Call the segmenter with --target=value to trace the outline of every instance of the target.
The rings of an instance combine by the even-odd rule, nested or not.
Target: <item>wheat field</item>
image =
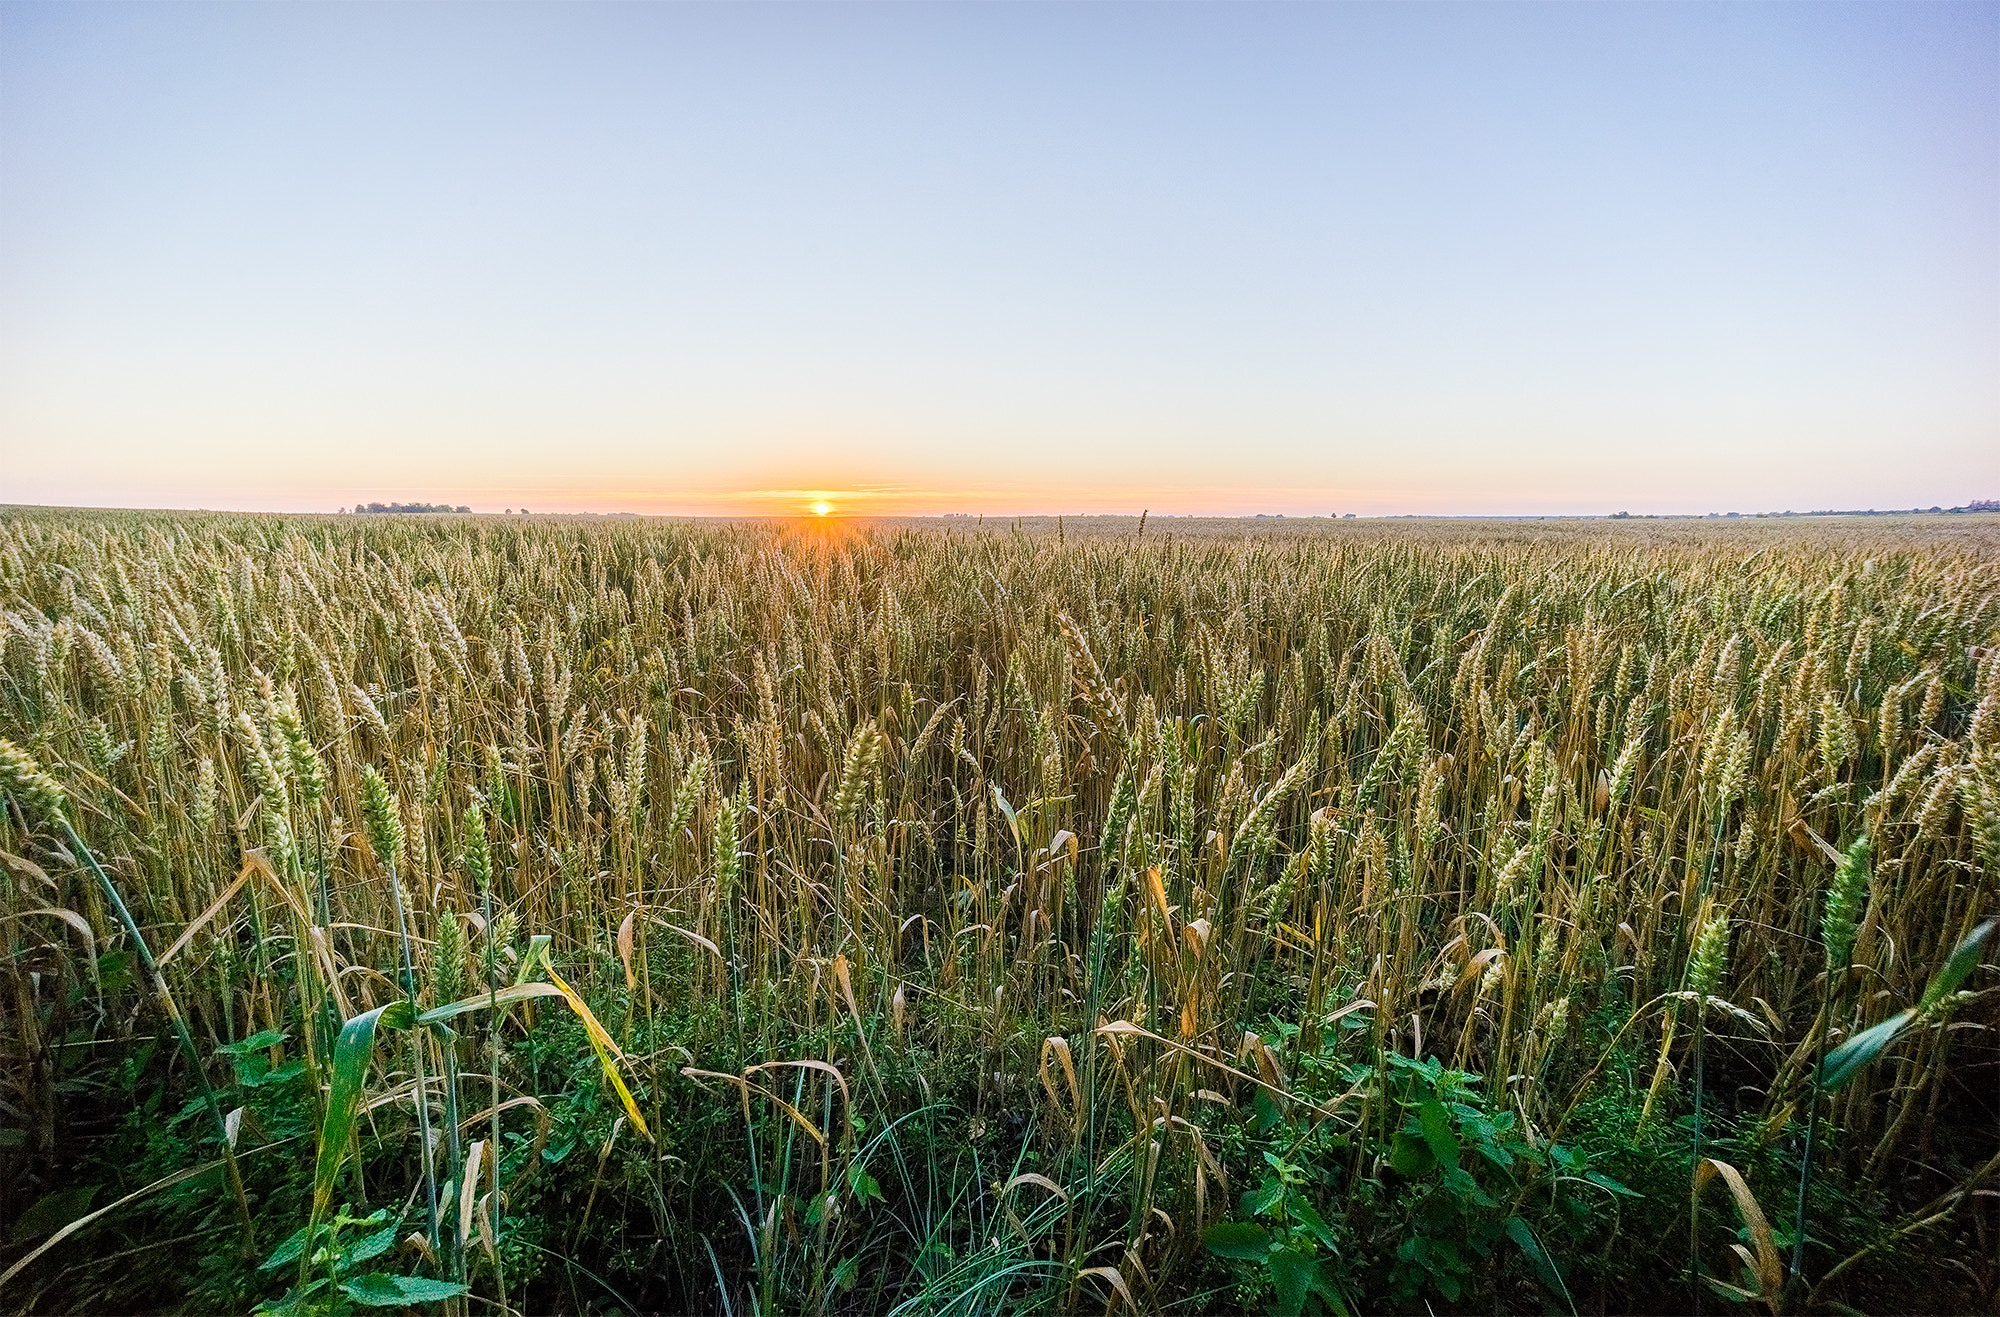
[[[2000,898],[2000,519],[1981,517],[1523,523],[1182,521],[686,523],[533,517],[283,517],[0,511],[0,862],[0,1302],[9,1311],[801,1312],[1990,1310],[2000,1295],[2000,1058],[1989,924]]]

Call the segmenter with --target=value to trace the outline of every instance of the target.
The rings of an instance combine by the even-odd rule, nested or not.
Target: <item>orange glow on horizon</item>
[[[1017,516],[1136,517],[1148,509],[1155,518],[1183,515],[1234,516],[1262,512],[1302,516],[1351,511],[1378,515],[1392,499],[1400,512],[1413,490],[1362,491],[1351,488],[1204,487],[1161,485],[1105,489],[1083,484],[983,484],[830,482],[815,485],[683,486],[670,493],[636,484],[581,482],[539,486],[513,484],[463,490],[465,501],[481,507],[526,506],[546,513],[804,520],[823,523],[910,517],[1008,518]],[[340,487],[327,492],[328,503],[362,501],[362,492]]]

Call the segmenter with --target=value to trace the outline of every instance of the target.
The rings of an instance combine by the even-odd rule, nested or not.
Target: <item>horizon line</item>
[[[1138,520],[1352,521],[1747,520],[1796,517],[1972,515],[2000,513],[2000,499],[1973,499],[1954,506],[1711,511],[1589,512],[1576,511],[1299,513],[1295,512],[1141,511],[960,510],[900,511],[833,508],[817,514],[809,506],[788,512],[649,512],[576,508],[535,511],[527,508],[481,509],[463,505],[431,505],[436,510],[366,510],[362,503],[338,508],[264,508],[106,504],[0,503],[0,513],[35,512],[122,512],[168,514],[329,517],[407,517],[576,518],[722,522],[901,521]]]

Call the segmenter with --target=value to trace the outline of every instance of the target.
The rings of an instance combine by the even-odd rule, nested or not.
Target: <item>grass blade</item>
[[[307,1234],[309,1242],[326,1215],[337,1176],[352,1141],[356,1112],[379,1027],[408,1028],[415,1015],[407,1001],[396,1001],[357,1016],[345,1022],[335,1046],[328,1099],[319,1134],[312,1205]],[[301,1255],[300,1284],[305,1282],[312,1249],[306,1248]]]

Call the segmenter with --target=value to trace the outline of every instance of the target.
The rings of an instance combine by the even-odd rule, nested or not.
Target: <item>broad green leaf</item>
[[[129,986],[134,982],[134,957],[130,951],[121,949],[106,953],[96,958],[95,965],[99,986],[106,991],[117,991]]]
[[[1944,966],[1933,975],[1920,1001],[1919,1012],[1926,1013],[1933,1010],[1958,989],[1978,963],[1983,944],[2000,924],[2000,919],[1988,919],[1979,925],[1960,942]]]
[[[418,1277],[371,1273],[340,1284],[341,1291],[357,1302],[372,1307],[404,1307],[437,1302],[467,1293],[469,1288],[466,1284]]]
[[[1459,1162],[1460,1145],[1452,1129],[1449,1114],[1440,1102],[1431,1098],[1420,1105],[1418,1114],[1424,1140],[1430,1151],[1437,1161],[1448,1168],[1457,1169]]]
[[[1327,1274],[1325,1268],[1321,1268],[1313,1288],[1334,1317],[1351,1317],[1351,1309],[1345,1295]]]
[[[1504,1224],[1508,1236],[1528,1257],[1547,1286],[1558,1293],[1568,1294],[1561,1273],[1528,1224],[1520,1216],[1511,1216]]]
[[[885,1201],[885,1197],[876,1179],[857,1164],[850,1172],[850,1186],[858,1202],[866,1204],[870,1200],[879,1202]]]
[[[1443,1182],[1447,1190],[1461,1201],[1483,1207],[1492,1207],[1498,1204],[1483,1188],[1474,1177],[1458,1166],[1443,1167]]]
[[[1253,1107],[1256,1119],[1256,1131],[1260,1136],[1268,1134],[1283,1118],[1284,1114],[1266,1091],[1259,1087],[1252,1095]]]
[[[529,982],[537,971],[547,967],[552,936],[548,934],[536,934],[530,937],[529,947],[521,959],[517,973],[517,984]]]
[[[562,990],[551,983],[531,982],[512,985],[492,993],[482,993],[424,1011],[417,1018],[420,1023],[428,1024],[438,1022],[477,1010],[506,1007],[521,1001],[544,997],[563,996]]]
[[[1958,944],[1945,964],[1931,978],[1917,1008],[1901,1012],[1852,1037],[1828,1054],[1822,1070],[1822,1086],[1830,1091],[1843,1087],[1887,1050],[1899,1035],[1924,1015],[1936,1009],[1958,989],[1978,963],[1985,942],[2000,925],[2000,920],[1990,919],[1980,924]]]
[[[297,1261],[303,1249],[309,1227],[302,1227],[289,1237],[261,1264],[259,1269],[265,1271],[274,1270],[288,1263]]]
[[[392,1222],[379,1231],[366,1236],[344,1254],[344,1262],[350,1265],[372,1260],[395,1246],[398,1223]]]
[[[274,1317],[309,1317],[324,1310],[325,1302],[322,1294],[328,1283],[321,1279],[303,1287],[295,1286],[278,1300],[260,1303],[252,1313]]]
[[[1313,1205],[1301,1195],[1295,1195],[1290,1205],[1291,1214],[1308,1228],[1321,1245],[1331,1253],[1337,1251],[1335,1240],[1325,1220]]]
[[[1010,832],[1016,843],[1018,853],[1024,846],[1018,821],[1017,813],[1005,796],[998,785],[994,785],[991,790],[996,803],[1008,823]]]
[[[86,1214],[98,1187],[94,1186],[72,1186],[56,1190],[41,1197],[17,1219],[9,1240],[15,1244],[58,1230]]]
[[[238,1056],[268,1048],[286,1040],[289,1036],[289,1032],[273,1028],[264,1030],[239,1042],[219,1046],[215,1049],[218,1054],[229,1056]]]
[[[1910,1008],[1848,1039],[1827,1055],[1822,1071],[1821,1086],[1829,1092],[1842,1088],[1864,1068],[1882,1055],[1901,1033],[1917,1019],[1918,1011]]]
[[[316,1227],[325,1217],[337,1177],[353,1137],[354,1121],[378,1027],[403,1028],[410,1024],[415,1014],[407,1001],[396,1001],[354,1017],[345,1023],[335,1045],[327,1104],[319,1133],[313,1202],[308,1226]]]
[[[1410,1178],[1417,1178],[1433,1170],[1436,1164],[1433,1153],[1423,1140],[1407,1133],[1398,1132],[1393,1138],[1391,1155],[1391,1165],[1398,1173]]]
[[[1203,1235],[1204,1247],[1220,1256],[1247,1261],[1261,1261],[1268,1255],[1271,1233],[1264,1227],[1251,1222],[1222,1222],[1209,1228]]]
[[[1302,1312],[1308,1294],[1314,1290],[1319,1277],[1319,1266],[1314,1258],[1288,1248],[1276,1251],[1269,1256],[1268,1265],[1277,1293],[1277,1301],[1274,1311],[1285,1317],[1295,1317]]]
[[[278,1068],[255,1074],[239,1071],[239,1081],[245,1087],[261,1087],[279,1085],[298,1078],[304,1073],[305,1063],[303,1059],[296,1059]]]

